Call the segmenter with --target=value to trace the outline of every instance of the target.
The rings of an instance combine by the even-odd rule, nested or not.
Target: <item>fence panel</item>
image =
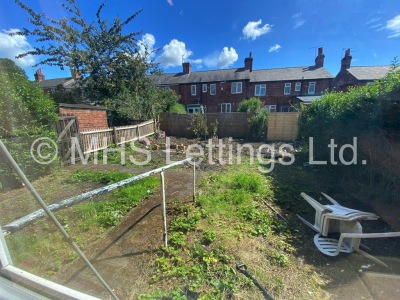
[[[285,141],[296,140],[298,137],[298,120],[299,112],[286,112],[284,113],[270,113],[269,115],[267,137],[267,141]]]
[[[117,144],[118,145],[132,141],[139,140],[140,138],[148,136],[154,134],[154,120],[149,120],[135,125],[115,127],[106,129],[98,129],[82,131],[80,134],[81,142],[84,154],[89,153],[104,149],[108,147],[113,144]]]

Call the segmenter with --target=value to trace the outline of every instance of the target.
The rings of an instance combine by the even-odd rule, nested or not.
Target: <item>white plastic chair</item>
[[[300,220],[312,229],[320,233],[325,236],[327,236],[329,232],[339,232],[340,226],[339,220],[343,220],[352,221],[361,219],[368,220],[375,220],[380,217],[372,213],[369,213],[347,208],[342,206],[336,201],[327,195],[322,193],[333,205],[323,205],[305,193],[301,193],[301,196],[316,210],[315,219],[315,224],[313,225],[306,221],[305,219],[298,215],[297,216]],[[333,218],[334,222],[330,222]]]
[[[340,221],[340,228],[341,234],[339,240],[324,237],[319,233],[316,234],[314,238],[314,242],[318,249],[324,254],[330,256],[337,256],[341,252],[350,253],[356,251],[362,255],[370,259],[383,266],[388,267],[385,263],[373,256],[359,249],[360,245],[364,246],[360,243],[362,238],[371,238],[394,237],[400,237],[400,232],[380,233],[362,233],[362,228],[359,222],[355,221]]]

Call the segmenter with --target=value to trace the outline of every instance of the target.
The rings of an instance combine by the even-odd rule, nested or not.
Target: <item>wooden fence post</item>
[[[113,128],[113,140],[115,145],[119,144],[118,143],[117,138],[117,131],[115,125]]]

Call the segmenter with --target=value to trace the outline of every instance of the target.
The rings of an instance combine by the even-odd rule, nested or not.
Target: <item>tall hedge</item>
[[[57,119],[56,108],[53,100],[48,96],[44,94],[43,90],[37,82],[30,81],[23,70],[16,66],[14,62],[8,59],[0,58],[0,137],[3,142],[19,165],[29,178],[33,179],[46,173],[52,165],[44,165],[36,163],[31,156],[31,145],[33,141],[39,137],[48,137],[54,140],[57,138],[53,128],[53,124]],[[10,182],[14,176],[11,170],[5,162],[4,158],[0,156],[0,170],[1,188],[13,186]]]
[[[332,171],[332,175],[339,174],[340,180],[364,180],[374,186],[378,181],[386,191],[390,191],[392,200],[400,195],[400,89],[400,70],[396,61],[390,71],[383,79],[361,87],[352,87],[346,92],[327,92],[319,100],[313,101],[309,106],[303,106],[299,118],[299,131],[306,149],[309,145],[309,138],[313,137],[313,148],[314,160],[321,161],[328,161],[327,167]],[[343,167],[339,161],[337,165],[330,165],[330,149],[328,145],[332,138],[338,146],[335,151],[335,160],[338,161],[339,148],[345,144],[353,144],[353,137],[357,137],[357,165]],[[351,161],[353,153],[348,148],[344,153],[344,158],[347,162]],[[364,159],[367,165],[361,164]]]

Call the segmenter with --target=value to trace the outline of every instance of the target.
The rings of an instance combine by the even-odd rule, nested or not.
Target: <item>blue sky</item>
[[[324,46],[325,68],[335,76],[339,70],[344,48],[351,48],[352,66],[381,65],[389,65],[395,56],[400,55],[400,1],[396,0],[316,1],[265,1],[206,0],[200,1],[178,0],[108,0],[102,16],[110,21],[117,15],[123,20],[140,8],[144,10],[125,28],[126,32],[143,30],[143,34],[138,37],[151,48],[160,48],[153,59],[162,63],[165,72],[181,72],[182,57],[192,63],[192,71],[213,69],[242,67],[247,56],[252,52],[254,58],[253,69],[258,69],[313,65],[316,51],[313,47]],[[12,0],[0,0],[0,57],[12,57],[36,44],[33,37],[8,37],[7,32],[25,27],[32,29],[32,25],[27,20],[28,14]],[[44,12],[51,17],[57,19],[63,17],[64,11],[60,5],[61,0],[21,0],[38,12]],[[102,0],[75,0],[87,22],[96,19],[95,13]],[[62,71],[55,67],[43,66],[43,72],[47,79],[70,76],[68,71]],[[33,78],[34,69],[30,66],[35,62],[34,56],[16,62],[26,70],[28,77]]]

